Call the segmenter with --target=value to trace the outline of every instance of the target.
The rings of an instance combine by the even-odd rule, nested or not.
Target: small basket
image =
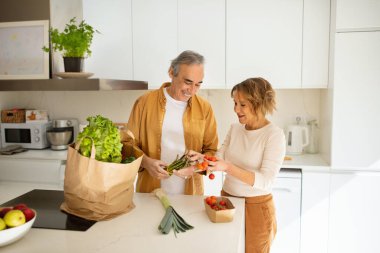
[[[235,211],[235,208],[230,200],[226,197],[217,197],[216,199],[218,204],[222,199],[226,204],[225,207],[227,208],[224,210],[213,210],[209,204],[207,204],[206,199],[204,199],[204,203],[206,212],[211,222],[218,223],[232,222]]]
[[[2,110],[1,113],[1,122],[4,123],[24,123],[25,121],[25,109],[12,109],[8,110]]]

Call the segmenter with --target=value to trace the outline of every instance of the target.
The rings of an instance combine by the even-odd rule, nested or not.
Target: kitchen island
[[[161,234],[157,228],[165,212],[159,200],[151,194],[141,193],[135,193],[134,198],[135,208],[128,213],[108,221],[97,222],[85,232],[79,232],[64,230],[40,229],[34,228],[23,238],[10,245],[0,248],[1,253],[14,253],[27,252],[34,253],[53,252],[57,253],[64,252],[72,253],[77,252],[110,252],[114,253],[121,252],[163,252],[167,253],[174,252],[244,252],[244,199],[230,198],[236,209],[233,222],[227,223],[212,223],[208,218],[205,211],[203,201],[204,196],[195,196],[173,195],[169,196],[172,205],[185,220],[196,228],[183,233],[179,233],[176,238],[172,231],[167,235]],[[29,184],[0,181],[0,203],[3,203],[34,189],[61,190],[53,185]]]

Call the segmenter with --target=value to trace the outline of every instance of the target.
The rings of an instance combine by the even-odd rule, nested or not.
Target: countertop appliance
[[[301,216],[302,176],[301,169],[288,169],[282,168],[276,180],[272,190],[274,200],[276,209],[277,221],[277,234],[271,248],[271,253],[300,253],[301,221]]]
[[[1,204],[1,206],[12,206],[20,203],[24,203],[36,210],[37,214],[37,218],[35,222],[32,227],[34,228],[38,228],[57,229],[62,230],[85,231],[97,222],[96,221],[92,221],[81,218],[64,212],[60,210],[60,205],[64,200],[64,196],[63,191],[51,190],[45,190],[35,189],[24,194],[9,201],[5,203]]]
[[[67,149],[67,146],[75,141],[78,134],[79,123],[77,119],[70,118],[68,119],[54,119],[52,122],[52,128],[48,131],[47,136],[48,140],[51,144],[50,148],[53,150],[63,150]]]
[[[286,141],[286,153],[295,155],[302,154],[304,150],[305,147],[308,146],[309,142],[309,137],[308,128],[305,126],[298,124],[294,125],[291,125],[287,126],[285,131]]]
[[[31,149],[43,149],[49,147],[49,144],[46,137],[46,131],[52,128],[52,122],[40,121],[36,122],[14,123],[1,123],[0,130],[1,134],[1,144],[3,148],[12,145],[19,145],[24,148]]]

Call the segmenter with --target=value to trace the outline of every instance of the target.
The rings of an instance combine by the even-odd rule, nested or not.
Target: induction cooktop
[[[62,230],[85,231],[91,227],[96,221],[87,220],[64,212],[60,210],[60,206],[64,200],[64,196],[63,191],[51,190],[44,190],[36,189],[26,193],[0,205],[3,206],[12,206],[17,204],[24,203],[30,207],[36,210],[37,214],[37,218],[32,227],[36,228],[57,229]]]

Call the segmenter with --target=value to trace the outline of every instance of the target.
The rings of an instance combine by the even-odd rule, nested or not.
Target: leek
[[[172,227],[173,229],[175,237],[177,233],[182,232],[186,232],[186,231],[194,228],[194,227],[188,224],[175,210],[170,204],[170,202],[167,196],[163,190],[159,188],[159,189],[154,190],[154,192],[157,198],[159,198],[162,204],[166,210],[166,212],[158,227],[159,231],[164,234],[168,234],[170,231]]]

